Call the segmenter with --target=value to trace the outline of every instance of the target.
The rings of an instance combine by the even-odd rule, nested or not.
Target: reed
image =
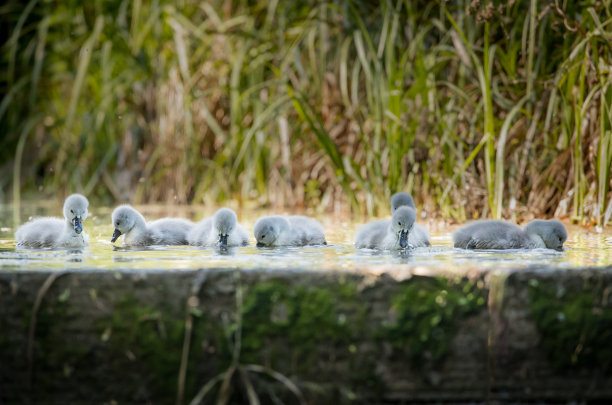
[[[518,1],[509,3],[457,1],[386,0],[374,6],[361,2],[315,1],[287,2],[160,1],[60,2],[8,0],[0,8],[0,29],[7,39],[0,52],[0,132],[0,194],[15,200],[80,191],[104,204],[119,201],[215,204],[230,199],[249,204],[365,214],[386,214],[389,195],[402,189],[414,194],[422,212],[456,218],[556,216],[604,226],[612,218],[612,128],[611,43],[612,2],[591,3]]]

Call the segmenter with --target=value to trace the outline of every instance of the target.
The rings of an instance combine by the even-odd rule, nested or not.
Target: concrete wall
[[[504,270],[455,272],[397,266],[356,271],[251,270],[209,269],[198,271],[154,271],[0,272],[0,403],[161,403],[187,403],[204,395],[203,403],[275,403],[370,403],[499,401],[503,402],[612,400],[612,268],[553,269],[542,267],[514,271]]]

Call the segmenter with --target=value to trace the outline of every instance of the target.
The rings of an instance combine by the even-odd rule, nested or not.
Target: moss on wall
[[[278,339],[286,341],[292,348],[302,365],[306,364],[315,347],[322,342],[326,342],[331,345],[343,343],[348,345],[355,331],[347,324],[348,318],[338,310],[339,305],[334,292],[327,288],[307,288],[303,286],[290,286],[284,283],[272,281],[257,285],[249,289],[245,300],[243,314],[243,357],[252,360],[256,360],[256,354],[262,346],[271,340]],[[354,294],[337,297],[344,300],[354,299]]]
[[[405,282],[398,293],[392,297],[392,307],[395,312],[396,320],[390,325],[383,327],[378,334],[378,338],[391,342],[393,346],[407,354],[412,366],[418,371],[426,364],[438,365],[447,353],[449,345],[456,332],[457,326],[462,319],[481,310],[486,310],[485,304],[486,293],[482,280],[455,280],[443,278],[417,277]]]
[[[366,341],[371,334],[366,326],[367,303],[359,302],[356,283],[351,281],[341,281],[335,284],[314,286],[290,285],[281,280],[272,280],[250,286],[245,295],[242,320],[242,362],[262,364],[290,375],[299,375],[303,379],[325,385],[336,383],[337,389],[350,396],[366,390],[377,395],[382,391],[382,385],[375,373],[375,356],[360,350],[362,342]]]
[[[0,385],[10,387],[0,391],[0,402],[15,403],[173,403],[176,397],[178,376],[184,343],[186,299],[190,304],[193,324],[184,399],[186,403],[207,383],[232,366],[234,346],[241,346],[237,364],[264,366],[238,369],[246,372],[262,403],[271,403],[277,398],[286,403],[295,403],[296,395],[263,368],[281,373],[299,387],[310,403],[373,403],[409,399],[418,401],[480,398],[482,392],[508,392],[518,398],[572,398],[588,389],[587,398],[611,398],[609,373],[612,362],[612,291],[607,274],[598,271],[557,273],[517,272],[506,280],[504,319],[497,326],[507,328],[500,331],[499,351],[487,352],[487,334],[493,323],[487,316],[488,287],[482,277],[475,279],[449,277],[413,276],[402,283],[388,277],[365,278],[361,275],[315,274],[242,273],[223,271],[207,275],[198,295],[187,300],[187,293],[194,280],[180,272],[162,277],[115,279],[111,273],[63,277],[48,290],[39,309],[34,344],[33,393],[24,389],[27,371],[26,343],[31,310],[37,290],[48,275],[27,275],[32,281],[21,284],[17,293],[0,295],[1,325],[7,327],[0,336],[0,363],[11,367],[0,367]],[[237,370],[230,384],[229,403],[249,402],[244,378]],[[499,359],[502,348],[504,359],[495,364],[496,379],[486,380],[487,362]],[[221,385],[219,381],[206,399],[213,402]],[[536,387],[530,375],[542,376]],[[555,368],[539,353],[547,353]],[[469,380],[460,374],[472,369]],[[94,287],[107,293],[92,293]]]
[[[71,336],[72,325],[79,320],[80,313],[70,302],[70,289],[66,288],[54,294],[49,293],[43,300],[34,320],[36,328],[32,343],[33,347],[31,384],[33,389],[26,394],[30,395],[29,400],[36,402],[44,402],[48,393],[61,389],[68,389],[72,386],[75,373],[92,367],[90,351],[87,345],[80,336]],[[32,304],[22,306],[22,318],[24,338],[26,338],[30,324]],[[24,371],[28,369],[28,361],[27,356],[23,356],[20,361]],[[23,343],[24,351],[28,344],[27,338]],[[79,391],[79,387],[73,387],[75,393]],[[27,379],[27,374],[23,376]]]
[[[612,365],[612,287],[600,279],[596,278],[585,278],[580,282],[562,284],[542,283],[534,279],[529,282],[530,315],[536,324],[541,337],[541,344],[547,352],[550,362],[558,369],[568,371],[577,367],[609,371]]]
[[[95,325],[103,339],[108,340],[107,348],[111,354],[107,360],[110,369],[122,374],[124,370],[131,370],[125,376],[125,385],[133,391],[128,396],[137,400],[152,399],[161,403],[170,403],[175,400],[177,389],[177,381],[184,341],[185,325],[185,315],[171,312],[166,305],[149,306],[143,304],[130,295],[126,295],[115,304],[113,312],[108,318],[99,320]],[[193,320],[192,344],[190,346],[186,385],[186,398],[193,396],[199,387],[196,372],[205,355],[203,341],[221,341],[219,328],[199,313]],[[210,378],[217,370],[218,366],[214,363],[207,365]],[[226,353],[225,358],[229,357]]]

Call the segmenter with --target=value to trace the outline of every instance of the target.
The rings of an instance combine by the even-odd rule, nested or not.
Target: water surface
[[[352,245],[355,232],[362,222],[354,222],[331,216],[318,216],[325,228],[328,245],[298,248],[257,248],[252,233],[253,225],[258,217],[270,212],[238,212],[240,221],[251,234],[251,246],[227,249],[192,247],[188,246],[172,247],[152,247],[144,249],[127,249],[122,247],[122,237],[115,244],[109,243],[113,230],[110,222],[111,208],[94,208],[83,225],[90,238],[90,247],[73,250],[30,250],[17,248],[14,238],[13,211],[9,205],[0,206],[0,270],[79,269],[97,269],[104,270],[127,269],[193,269],[218,267],[265,268],[302,268],[315,270],[332,269],[358,269],[376,265],[403,264],[419,265],[461,271],[469,267],[488,268],[521,267],[537,264],[548,264],[561,268],[612,264],[612,229],[608,228],[601,232],[567,224],[569,237],[564,252],[542,249],[523,251],[482,251],[476,252],[453,248],[451,233],[457,226],[447,226],[438,222],[420,221],[431,233],[432,247],[400,252],[383,252],[365,249],[357,249]],[[207,215],[214,213],[214,209],[199,207],[192,208],[147,206],[139,208],[149,221],[166,215],[186,217],[196,221]],[[21,223],[32,217],[61,214],[61,206],[39,205],[22,207]]]

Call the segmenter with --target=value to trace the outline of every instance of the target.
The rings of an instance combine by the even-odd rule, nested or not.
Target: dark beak
[[[81,221],[79,217],[75,217],[73,220],[74,229],[77,234],[80,234],[83,230]]]
[[[227,247],[228,239],[228,234],[219,234],[219,238],[218,247]]]
[[[261,242],[257,242],[256,247],[263,247],[267,246],[265,244]]]
[[[408,245],[407,239],[408,235],[408,231],[404,230],[403,230],[401,231],[400,232],[400,238],[399,243],[401,248],[406,248]]]
[[[115,242],[122,233],[117,229],[115,229],[112,236],[111,241],[111,242]]]

